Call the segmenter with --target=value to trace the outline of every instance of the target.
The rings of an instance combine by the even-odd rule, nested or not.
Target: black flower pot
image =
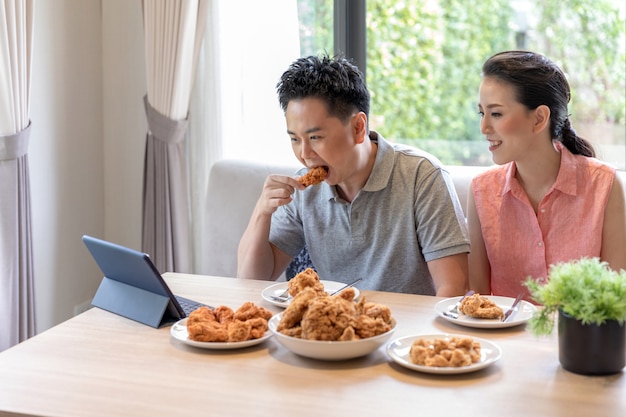
[[[559,359],[563,368],[574,373],[586,375],[602,375],[618,373],[623,369],[626,363],[626,326],[622,325],[617,321],[607,321],[601,325],[591,324],[582,324],[582,322],[559,310],[558,325]]]

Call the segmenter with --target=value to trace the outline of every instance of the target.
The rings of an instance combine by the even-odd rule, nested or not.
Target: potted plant
[[[595,375],[617,373],[624,368],[626,360],[626,271],[617,272],[610,269],[607,263],[595,258],[581,258],[583,259],[552,265],[547,280],[543,282],[529,278],[524,283],[529,290],[533,299],[542,305],[528,322],[529,330],[536,335],[549,335],[553,330],[556,312],[558,314],[558,328],[559,360],[564,369],[580,374]]]

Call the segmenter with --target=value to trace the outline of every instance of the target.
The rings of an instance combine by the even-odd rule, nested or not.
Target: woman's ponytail
[[[561,131],[557,135],[557,139],[573,154],[577,154],[589,157],[595,157],[596,155],[593,146],[586,140],[578,136],[576,132],[571,125],[569,118],[568,116],[564,122]]]

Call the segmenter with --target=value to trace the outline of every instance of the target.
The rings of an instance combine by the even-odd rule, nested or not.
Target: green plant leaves
[[[551,333],[554,323],[554,313],[560,309],[585,324],[601,324],[608,320],[616,320],[623,324],[626,320],[626,271],[617,272],[610,269],[607,263],[601,261],[597,258],[583,258],[579,260],[556,264],[550,268],[548,281],[544,283],[529,278],[524,282],[532,296],[543,308],[539,309],[529,322],[529,328],[533,334],[542,335]]]

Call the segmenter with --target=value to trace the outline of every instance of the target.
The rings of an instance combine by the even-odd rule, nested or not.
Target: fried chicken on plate
[[[501,319],[504,315],[503,310],[490,299],[477,293],[464,298],[459,308],[459,311],[468,316],[476,318],[487,319]]]
[[[433,367],[457,367],[468,366],[479,361],[481,357],[480,348],[480,343],[474,340],[470,337],[452,337],[448,339],[442,339],[438,338],[434,339],[419,338],[413,342],[409,353],[411,362],[419,365]]]
[[[202,342],[240,342],[260,338],[264,335],[268,328],[267,322],[272,316],[272,312],[251,302],[246,302],[235,311],[226,306],[218,306],[213,310],[209,307],[204,306],[192,311],[187,319],[187,326],[188,336],[190,340]]]

